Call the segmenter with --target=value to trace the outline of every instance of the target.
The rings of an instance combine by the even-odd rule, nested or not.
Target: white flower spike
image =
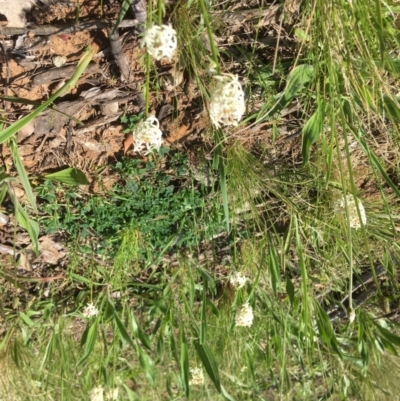
[[[243,288],[246,283],[247,279],[242,273],[236,273],[230,278],[229,282],[230,280],[231,285],[237,289],[239,289]]]
[[[243,90],[237,75],[228,74],[216,75],[213,78],[217,81],[211,91],[210,107],[210,119],[217,129],[222,125],[220,124],[237,126],[245,111],[245,102]]]
[[[106,400],[109,401],[117,401],[119,393],[118,388],[114,388],[109,390],[106,392]]]
[[[351,194],[347,194],[346,199],[348,208],[350,223],[350,227],[356,229],[356,230],[361,228],[361,223],[364,227],[367,223],[367,218],[364,207],[360,199],[356,198]],[[335,208],[336,212],[346,215],[346,203],[343,195],[340,200],[335,203]],[[358,214],[357,209],[357,205],[360,212],[361,222]]]
[[[103,387],[99,386],[94,388],[93,388],[90,393],[90,401],[102,401],[104,400],[104,396],[103,395],[104,391]]]
[[[83,312],[84,317],[89,318],[93,317],[98,315],[99,311],[98,310],[94,305],[93,303],[88,303],[88,305],[84,308],[82,314]]]
[[[198,368],[190,368],[191,379],[189,381],[189,385],[202,385],[204,382],[204,375],[202,369]]]
[[[165,57],[166,58],[172,59],[175,51],[177,47],[177,37],[175,29],[173,29],[171,24],[167,25],[153,25],[145,30],[141,46],[146,46],[148,52],[151,56],[157,60],[160,60]]]
[[[248,327],[252,326],[253,320],[254,319],[253,310],[251,306],[247,303],[245,303],[237,313],[235,322],[237,327]]]
[[[146,150],[143,155],[149,154],[153,149],[159,150],[162,144],[162,132],[159,127],[159,122],[157,118],[153,116],[149,116],[146,120],[141,122],[135,126],[133,133],[134,145],[134,151],[141,153],[144,151],[143,146],[145,146]]]

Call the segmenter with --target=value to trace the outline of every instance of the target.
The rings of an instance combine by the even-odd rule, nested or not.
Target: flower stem
[[[161,25],[162,23],[163,16],[164,12],[164,0],[158,0],[158,6],[157,4],[158,12],[158,24]]]
[[[151,59],[150,55],[146,53],[146,71],[145,96],[145,117],[147,118],[149,112],[150,96],[150,75],[151,63]]]
[[[150,101],[150,75],[151,63],[151,59],[150,55],[146,52],[145,59],[146,57],[146,72],[145,93],[145,118],[147,118],[148,117]],[[148,27],[151,26],[153,19],[153,3],[151,0],[148,4]]]

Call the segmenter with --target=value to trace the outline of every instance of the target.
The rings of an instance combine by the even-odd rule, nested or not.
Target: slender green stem
[[[151,61],[151,57],[147,52],[146,55],[146,72],[145,93],[145,117],[147,117],[149,112],[150,102],[150,79]],[[148,26],[152,24],[153,18],[153,4],[151,0],[148,4]]]
[[[162,23],[164,12],[164,0],[158,0],[158,24],[161,25]]]
[[[146,54],[146,71],[145,96],[145,117],[147,117],[148,116],[150,100],[150,78],[151,60],[151,56],[148,54]]]
[[[219,74],[221,73],[219,61],[219,56],[217,47],[214,40],[214,37],[210,23],[208,12],[205,5],[204,0],[199,0],[202,15],[203,15],[204,22],[206,26],[208,35],[210,42],[212,54],[213,61],[215,62],[217,71]]]

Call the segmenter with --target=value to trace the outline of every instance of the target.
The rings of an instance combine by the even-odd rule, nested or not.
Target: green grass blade
[[[200,343],[203,344],[206,342],[207,321],[207,315],[206,317],[207,311],[207,307],[206,309],[207,303],[207,296],[206,298],[207,290],[207,280],[203,280],[203,295],[202,304],[201,315],[200,336]]]
[[[305,125],[303,129],[303,138],[302,149],[303,163],[304,165],[309,162],[310,154],[310,149],[312,145],[316,142],[319,136],[323,129],[324,117],[323,110],[323,106],[320,104],[318,104],[317,109],[310,118]]]
[[[32,242],[32,249],[37,256],[39,252],[38,247],[39,227],[37,223],[30,218],[25,210],[16,198],[12,195],[13,201],[15,205],[15,211],[17,220],[21,227],[27,231]]]
[[[224,214],[227,231],[229,234],[230,230],[230,219],[229,214],[228,195],[227,191],[226,170],[223,157],[223,132],[219,129],[215,131],[215,139],[217,144],[215,148],[213,163],[213,168],[219,170],[220,185],[221,191]]]
[[[187,342],[184,330],[183,325],[181,325],[180,332],[180,366],[181,378],[184,388],[186,396],[189,397],[190,388],[189,385],[189,362],[188,349]]]
[[[215,359],[211,350],[207,344],[202,344],[198,341],[194,341],[195,348],[198,355],[203,364],[204,367],[208,375],[214,384],[217,390],[221,393],[221,388],[218,367],[216,363]]]
[[[120,12],[118,16],[117,20],[113,28],[111,35],[113,35],[117,29],[119,25],[123,19],[126,13],[131,5],[133,1],[134,0],[124,0],[121,7]]]
[[[12,102],[29,105],[40,106],[40,103],[36,101],[32,101],[28,99],[16,97],[14,96],[0,96],[0,100],[4,100],[7,101]],[[84,123],[78,119],[61,110],[54,106],[49,106],[49,108],[63,115],[69,119],[73,121],[79,125],[84,126]]]
[[[139,358],[139,360],[140,364],[144,371],[146,376],[150,383],[154,386],[155,384],[155,372],[154,363],[152,359],[150,357],[142,348],[137,342],[136,344],[136,348]]]
[[[221,385],[221,393],[225,399],[226,399],[230,401],[235,401],[235,399],[227,392],[225,388]]]
[[[367,135],[361,128],[361,134],[358,133],[354,127],[350,127],[354,135],[362,149],[368,156],[371,163],[379,172],[387,183],[392,189],[399,198],[400,196],[400,191],[390,178],[385,169],[371,150],[367,144],[365,139]]]
[[[15,122],[7,128],[0,132],[0,145],[6,141],[21,129],[35,118],[43,111],[48,107],[60,96],[73,89],[76,83],[84,71],[94,55],[97,51],[99,47],[95,44],[91,44],[85,52],[81,59],[77,65],[76,69],[72,77],[53,95],[46,101],[42,105],[38,106],[35,110],[26,116]]]
[[[22,184],[26,193],[26,194],[31,206],[36,213],[37,211],[36,199],[34,195],[32,189],[28,176],[19,153],[17,144],[14,138],[11,138],[9,142],[12,156]]]

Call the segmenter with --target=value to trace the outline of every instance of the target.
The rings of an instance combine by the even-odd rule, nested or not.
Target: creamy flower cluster
[[[231,285],[237,289],[243,288],[245,286],[247,279],[242,273],[236,273],[230,278],[229,282],[230,280]]]
[[[177,47],[177,37],[175,29],[173,29],[171,24],[167,25],[153,25],[145,30],[144,35],[142,42],[142,46],[146,46],[147,51],[151,56],[157,60],[161,60],[163,58],[167,58],[172,59],[175,51]]]
[[[142,154],[144,146],[146,150],[143,155],[150,153],[154,149],[159,150],[162,144],[162,132],[159,127],[159,122],[157,118],[153,116],[149,116],[146,120],[141,122],[135,126],[133,133],[134,145],[134,151]]]
[[[247,303],[246,302],[236,314],[236,318],[235,323],[237,327],[249,327],[252,325],[254,317],[252,307]]]
[[[197,368],[190,368],[190,372],[191,378],[189,381],[189,385],[202,385],[204,382],[204,375],[202,369],[195,367]]]
[[[237,75],[227,74],[217,75],[213,77],[215,81],[214,85],[211,91],[210,108],[210,119],[217,129],[222,125],[220,124],[237,126],[245,111],[245,102],[243,90]]]
[[[98,310],[94,305],[93,303],[88,303],[88,305],[83,309],[83,313],[82,311],[84,317],[89,318],[96,316],[97,316],[99,311]]]
[[[367,218],[364,207],[360,200],[356,198],[351,194],[347,194],[346,199],[348,208],[350,223],[350,227],[356,229],[356,230],[361,228],[361,223],[364,227],[367,223]],[[345,199],[343,196],[340,200],[335,203],[335,209],[338,213],[342,214],[346,214],[346,204]],[[357,211],[357,205],[360,213],[361,222]]]
[[[90,401],[104,401],[104,389],[102,386],[98,386],[94,388],[93,388],[90,393]],[[118,388],[114,388],[109,390],[105,392],[105,400],[110,401],[117,401],[118,399]]]

